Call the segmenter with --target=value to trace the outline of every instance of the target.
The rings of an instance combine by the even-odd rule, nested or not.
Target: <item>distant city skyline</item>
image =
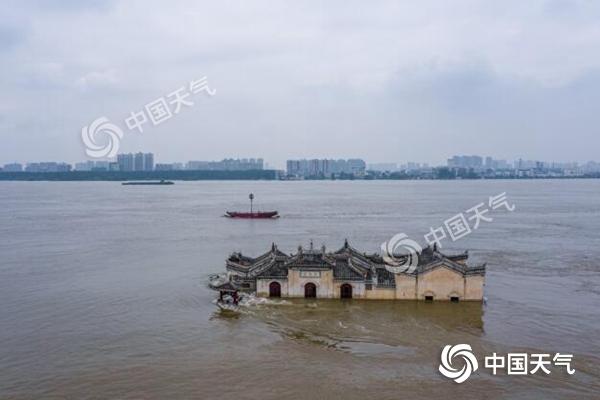
[[[494,176],[576,176],[588,173],[600,173],[600,163],[592,160],[584,162],[561,162],[545,160],[532,160],[528,159],[502,160],[491,157],[473,154],[469,155],[455,155],[446,159],[446,163],[438,165],[411,161],[403,163],[397,162],[372,163],[360,158],[345,159],[323,158],[307,158],[287,160],[285,168],[277,168],[267,163],[261,158],[225,158],[219,161],[195,160],[172,162],[155,161],[155,153],[119,153],[112,160],[89,160],[72,164],[64,161],[54,162],[40,161],[20,163],[16,162],[0,164],[0,172],[58,172],[81,171],[119,171],[123,172],[146,171],[245,171],[271,169],[282,171],[289,177],[308,178],[321,178],[351,176],[364,177],[370,172],[393,173],[400,172],[430,177],[434,169],[439,170],[445,168],[452,171],[456,177],[468,174],[486,175],[486,171],[505,171]]]
[[[362,156],[352,157],[335,157],[327,155],[322,157],[308,156],[285,159],[281,164],[277,164],[263,157],[250,157],[225,155],[225,157],[210,158],[202,160],[202,162],[211,162],[229,159],[256,159],[264,160],[264,165],[268,165],[272,169],[285,170],[287,167],[287,161],[293,159],[299,160],[304,159],[308,160],[317,159],[337,160],[352,159],[361,159],[365,161],[367,165],[389,165],[394,164],[398,166],[415,164],[433,167],[448,166],[449,156],[444,157],[438,162],[432,162],[424,160],[391,160],[375,161]],[[591,162],[600,163],[600,157],[596,159],[566,160],[556,159],[537,159],[529,156],[498,158],[485,154],[460,154],[460,155],[481,157],[484,164],[487,157],[497,161],[505,161],[512,166],[516,161],[521,160],[529,162],[537,162],[567,164],[576,163],[582,165]],[[16,163],[24,166],[29,163],[52,162],[61,163],[68,163],[74,165],[90,161],[93,162],[97,161],[106,163],[117,162],[117,158],[100,160],[83,158],[73,160],[59,159],[48,157],[37,160],[32,160],[10,159],[4,162],[0,162],[0,166],[12,164]],[[157,160],[154,160],[154,164],[170,164],[179,163],[186,164],[200,159],[200,157],[194,157],[190,159],[184,159],[166,160],[158,155]],[[156,156],[156,152],[141,151],[141,153],[151,153]],[[133,154],[140,153],[140,151],[130,153]],[[118,153],[121,154],[130,154],[128,153]]]
[[[122,152],[118,154],[135,153],[151,153],[158,156],[158,162],[164,164],[181,163],[185,163],[196,160],[211,161],[216,161],[228,159],[261,159],[273,169],[285,170],[287,161],[293,159],[297,160],[304,159],[331,159],[335,160],[346,159],[363,159],[368,164],[396,164],[400,165],[409,163],[426,164],[430,166],[442,166],[447,165],[448,159],[456,155],[461,156],[475,156],[482,157],[485,162],[485,157],[490,157],[495,160],[504,160],[511,163],[520,159],[523,160],[562,163],[573,163],[584,164],[588,162],[600,162],[600,155],[595,158],[564,159],[538,158],[528,155],[505,157],[500,157],[485,153],[474,153],[458,152],[451,155],[441,155],[440,159],[436,161],[417,159],[372,159],[360,154],[353,156],[346,155],[336,156],[329,154],[320,155],[310,154],[297,157],[284,157],[281,162],[277,162],[262,155],[248,156],[249,155],[226,154],[223,156],[206,157],[194,156],[188,159],[184,158],[166,158],[161,156],[162,152],[151,151],[147,149],[141,150]],[[65,162],[74,165],[78,163],[90,161],[103,161],[107,162],[116,161],[116,157],[108,159],[95,159],[87,157],[83,154],[78,158],[67,158],[63,159],[56,157],[45,156],[37,159],[17,158],[10,158],[0,161],[0,166],[15,163],[24,164],[38,162]]]
[[[442,155],[438,161],[434,161],[418,159],[372,159],[359,154],[351,157],[347,155],[333,156],[329,154],[319,155],[312,155],[297,157],[291,157],[283,158],[282,162],[277,162],[261,155],[257,156],[250,156],[226,154],[221,157],[196,157],[176,159],[160,157],[160,152],[144,150],[129,152],[119,152],[119,154],[126,154],[146,153],[159,154],[159,163],[165,164],[180,163],[185,163],[196,160],[211,161],[216,161],[228,159],[261,159],[273,169],[286,170],[286,164],[288,160],[315,159],[341,160],[342,159],[363,159],[368,164],[425,164],[429,166],[443,166],[447,165],[449,157],[460,156],[474,156],[481,157],[484,163],[486,158],[491,158],[497,160],[505,161],[511,164],[516,161],[520,160],[567,164],[572,163],[584,164],[590,162],[600,162],[600,156],[588,159],[584,158],[575,159],[557,158],[559,159],[545,158],[537,158],[529,155],[506,157],[499,157],[488,154],[468,153],[457,153],[451,156],[447,155]],[[101,161],[106,162],[117,161],[116,157],[108,159],[99,159],[87,158],[85,155],[79,158],[73,158],[61,159],[57,157],[44,156],[38,159],[10,158],[0,161],[0,166],[15,163],[23,164],[39,162],[63,162],[75,165],[78,163],[90,161]]]
[[[574,164],[583,165],[590,162],[595,163],[600,163],[600,159],[578,160],[569,160],[565,161],[548,159],[537,159],[530,157],[519,157],[499,159],[488,155],[474,154],[464,154],[448,156],[438,163],[433,163],[420,160],[397,160],[375,161],[362,157],[336,157],[328,156],[320,157],[312,156],[308,157],[290,158],[283,161],[283,165],[279,166],[272,163],[262,157],[241,157],[227,156],[222,158],[208,159],[201,160],[197,157],[189,160],[165,160],[154,152],[139,151],[130,153],[119,153],[120,156],[142,154],[151,154],[152,160],[152,165],[161,164],[175,164],[180,163],[185,166],[189,163],[196,163],[219,162],[225,160],[258,160],[265,165],[273,169],[286,170],[289,160],[348,160],[357,159],[364,160],[368,167],[374,165],[382,166],[386,165],[399,167],[404,165],[409,168],[418,168],[421,166],[430,167],[453,166],[449,164],[452,157],[480,157],[484,167],[487,159],[504,162],[511,166],[520,160],[528,163],[543,162],[541,163]],[[24,166],[33,163],[66,163],[74,165],[91,162],[105,163],[118,162],[118,157],[107,159],[89,159],[83,158],[72,161],[68,160],[54,159],[47,157],[39,160],[10,160],[6,162],[0,162],[0,167],[13,164],[20,164]]]

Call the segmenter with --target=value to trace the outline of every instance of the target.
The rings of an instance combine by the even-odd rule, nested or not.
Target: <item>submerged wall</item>
[[[460,273],[442,266],[416,276],[401,274],[395,276],[395,288],[374,286],[368,290],[364,282],[346,281],[338,281],[333,279],[333,274],[332,270],[311,271],[289,270],[287,279],[257,279],[257,296],[269,297],[269,286],[271,282],[279,282],[281,289],[281,297],[292,297],[303,298],[305,294],[305,284],[310,283],[316,284],[317,292],[317,298],[341,298],[341,285],[348,284],[352,286],[352,298],[359,299],[388,300],[425,300],[429,298],[438,301],[449,301],[455,298],[461,301],[483,301],[483,290],[485,277],[481,275],[464,276]]]

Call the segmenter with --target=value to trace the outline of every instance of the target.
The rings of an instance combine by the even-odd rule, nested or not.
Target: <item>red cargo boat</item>
[[[261,211],[255,212],[253,210],[253,202],[254,196],[252,193],[249,195],[250,203],[250,212],[225,211],[227,212],[224,216],[231,218],[252,219],[270,219],[279,218],[278,211],[269,211],[259,212]]]
[[[261,212],[233,212],[227,211],[225,216],[232,218],[258,219],[278,218],[279,216],[277,211]]]

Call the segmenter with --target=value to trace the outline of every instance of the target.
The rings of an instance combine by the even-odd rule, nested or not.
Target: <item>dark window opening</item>
[[[426,297],[425,295],[425,300],[428,301],[433,301],[434,299],[435,298],[431,295],[427,295]]]
[[[459,302],[459,297],[455,296],[451,296],[453,297],[450,297],[451,302]]]

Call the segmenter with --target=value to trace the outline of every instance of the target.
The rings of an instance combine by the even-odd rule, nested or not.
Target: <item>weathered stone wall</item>
[[[396,299],[409,300],[416,300],[417,284],[417,279],[413,276],[402,274],[395,274],[396,291],[395,289]]]
[[[301,276],[301,270],[290,269],[288,272],[288,282],[289,288],[288,293],[288,297],[304,297],[304,286],[310,282],[315,284],[317,288],[317,298],[334,298],[335,294],[333,280],[333,270],[325,271],[320,271],[320,277],[305,277]]]
[[[483,298],[484,276],[480,275],[472,275],[465,278],[466,282],[465,289],[465,300],[482,300]]]
[[[394,300],[396,297],[395,288],[372,288],[374,289],[365,291],[366,296],[365,297],[366,299],[377,300]]]
[[[465,287],[465,281],[462,275],[445,267],[439,267],[418,276],[417,289],[417,299],[423,300],[428,296],[433,296],[433,300],[450,300],[450,298],[455,296],[462,300],[464,299]]]
[[[333,271],[318,271],[320,276],[301,276],[301,270],[289,270],[288,279],[257,279],[257,296],[269,297],[269,284],[275,281],[281,283],[281,297],[304,297],[304,285],[310,282],[315,284],[317,288],[317,298],[341,298],[341,285],[348,282],[352,287],[352,297],[357,299],[400,300],[424,300],[426,296],[432,296],[435,301],[447,301],[454,297],[458,297],[460,301],[467,300],[481,301],[483,297],[484,276],[478,275],[463,277],[463,275],[445,267],[439,267],[416,277],[402,274],[397,274],[395,278],[396,288],[378,288],[374,287],[370,290],[366,290],[364,282],[355,282],[333,281]]]

